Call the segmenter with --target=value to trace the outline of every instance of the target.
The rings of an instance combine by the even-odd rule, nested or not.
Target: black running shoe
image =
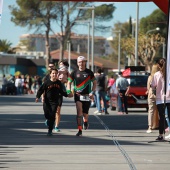
[[[90,127],[89,126],[88,122],[84,122],[83,127],[84,130],[86,130]]]
[[[164,140],[163,136],[157,136],[159,137],[155,140],[159,141],[163,141]]]
[[[48,130],[47,136],[52,136],[52,130]]]
[[[82,131],[80,129],[76,135],[77,136],[82,136]]]

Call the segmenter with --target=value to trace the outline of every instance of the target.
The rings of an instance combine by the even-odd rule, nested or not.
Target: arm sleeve
[[[47,83],[45,83],[41,85],[36,95],[36,98],[40,98],[43,93],[44,93],[45,89],[45,84]]]
[[[154,88],[157,86],[156,78],[155,77],[155,73],[151,82],[151,87]]]
[[[63,90],[61,82],[59,84],[60,88],[59,91],[62,96],[68,97],[67,91],[66,93],[64,90]]]
[[[116,83],[116,88],[118,88],[118,81],[119,83],[118,78],[115,83]]]

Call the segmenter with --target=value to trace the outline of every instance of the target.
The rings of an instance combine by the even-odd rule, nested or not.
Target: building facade
[[[45,35],[41,34],[24,34],[20,36],[20,47],[22,43],[21,42],[26,42],[29,48],[22,48],[20,49],[25,49],[17,52],[17,54],[28,55],[32,52],[34,51],[37,52],[37,57],[40,56],[44,56],[46,53],[45,39]],[[78,34],[72,33],[70,38],[71,40],[71,51],[79,53],[87,53],[88,49],[88,35],[84,34]],[[106,56],[111,53],[108,52],[108,44],[107,39],[101,36],[95,36],[94,39],[94,56],[99,56],[97,57]],[[49,37],[50,51],[54,51],[55,50],[60,49],[60,45],[56,35],[50,35]],[[90,39],[90,44],[89,46],[91,47],[91,36]],[[89,50],[91,54],[91,49],[90,47]]]

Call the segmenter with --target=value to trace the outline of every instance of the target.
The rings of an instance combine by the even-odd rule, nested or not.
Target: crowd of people
[[[53,129],[57,132],[61,132],[59,127],[61,116],[61,109],[63,100],[63,96],[68,97],[74,97],[76,108],[76,119],[78,131],[75,136],[82,136],[82,130],[88,129],[89,125],[88,115],[90,107],[95,106],[97,110],[93,114],[100,115],[104,114],[109,116],[108,107],[108,100],[114,95],[117,99],[117,104],[114,106],[117,107],[118,114],[128,114],[127,97],[129,94],[129,89],[130,85],[126,78],[123,77],[120,71],[116,78],[112,75],[108,78],[104,73],[102,68],[98,68],[97,72],[93,73],[90,69],[86,68],[86,64],[87,60],[84,56],[78,56],[77,61],[78,69],[73,71],[70,74],[68,71],[69,63],[65,60],[59,61],[57,70],[53,62],[49,62],[48,73],[43,79],[39,76],[32,77],[28,75],[9,76],[8,80],[4,74],[2,84],[1,94],[5,94],[7,85],[9,81],[14,83],[16,90],[17,94],[33,93],[37,95],[35,100],[37,103],[40,97],[43,103],[43,107],[45,119],[45,123],[48,128],[48,132],[47,135],[51,136]],[[168,89],[165,93],[165,71],[166,61],[163,57],[155,64],[153,64],[150,76],[148,77],[147,88],[146,94],[148,95],[148,128],[146,133],[152,133],[152,129],[159,129],[159,134],[156,140],[161,141],[166,139],[170,139],[170,133],[169,135],[170,125],[169,119],[170,117],[170,92]],[[165,133],[169,134],[164,137]]]
[[[167,88],[165,92],[165,85],[166,61],[164,58],[160,58],[155,64],[153,64],[150,76],[148,77],[147,88],[146,94],[148,95],[148,128],[146,132],[147,133],[152,133],[153,130],[158,129],[159,131],[159,136],[155,139],[159,141],[166,140],[170,139],[170,120],[169,122],[170,114],[170,92]],[[94,112],[94,114],[101,115],[102,113],[102,104],[101,100],[103,101],[104,105],[104,109],[106,110],[105,114],[110,114],[107,112],[106,105],[106,97],[108,93],[110,97],[114,94],[117,99],[117,103],[116,105],[118,113],[119,114],[128,114],[127,97],[129,94],[129,89],[130,85],[126,78],[122,77],[122,72],[119,72],[118,76],[115,80],[112,76],[107,81],[103,73],[102,75],[102,70],[98,69],[97,73],[94,75],[96,76],[97,86],[94,99],[96,103],[97,111]],[[165,137],[165,134],[169,134],[167,135]],[[94,102],[93,100],[93,104],[94,106]]]
[[[8,94],[18,95],[27,94],[36,94],[37,92],[37,91],[42,84],[42,78],[39,76],[37,75],[33,76],[20,74],[18,75],[14,75],[16,76],[11,75],[7,77],[6,75],[3,75],[2,82],[1,94],[3,95]]]

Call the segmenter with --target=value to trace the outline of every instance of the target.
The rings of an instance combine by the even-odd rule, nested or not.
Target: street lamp
[[[77,9],[83,9],[81,10],[87,9],[91,9],[92,11],[92,36],[91,51],[91,70],[94,71],[94,11],[95,7],[93,6],[91,7],[77,7]]]
[[[161,29],[158,27],[157,28],[150,30],[146,32],[146,35],[151,32],[158,31]]]
[[[113,33],[118,33],[119,34],[118,47],[118,70],[120,73],[120,50],[121,50],[120,46],[121,34],[121,30],[117,31],[113,31]]]
[[[90,46],[90,21],[82,20],[77,20],[74,22],[83,23],[87,23],[88,25],[88,35],[87,48],[87,68],[89,69],[90,68],[89,64],[90,60],[90,48],[89,50]]]

